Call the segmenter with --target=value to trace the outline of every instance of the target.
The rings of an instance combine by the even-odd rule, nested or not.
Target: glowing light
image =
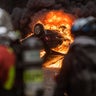
[[[35,20],[35,24],[38,23],[39,23],[43,24],[45,29],[53,30],[57,30],[55,31],[58,32],[63,36],[63,43],[59,46],[55,48],[51,49],[57,52],[64,53],[65,55],[68,51],[70,45],[73,41],[74,39],[71,34],[70,30],[73,22],[75,19],[73,15],[63,12],[65,11],[60,10],[56,11],[52,10],[52,11],[47,12],[41,16],[39,16],[39,18],[33,20]],[[48,63],[47,65],[47,63],[43,66],[45,67],[49,67],[47,68],[51,67],[55,67],[54,68],[56,67],[61,68],[62,60],[63,59],[58,58],[60,59],[59,61],[57,57],[56,60],[57,58],[57,62],[53,63],[49,61],[50,63],[50,64]],[[43,51],[42,55],[44,53]],[[38,15],[36,16],[38,17]]]

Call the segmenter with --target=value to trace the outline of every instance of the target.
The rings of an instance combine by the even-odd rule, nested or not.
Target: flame
[[[23,43],[21,42],[32,36],[34,34],[32,33],[30,34],[28,34],[25,38],[21,39],[20,40],[21,43]]]
[[[41,58],[47,53],[43,50],[41,50],[40,52],[40,56]]]
[[[70,30],[73,22],[75,19],[75,17],[73,15],[66,13],[65,12],[61,10],[56,10],[58,11],[54,10],[51,10],[53,11],[46,12],[46,14],[44,14],[39,18],[38,18],[36,23],[40,23],[43,24],[45,29],[56,30],[63,36],[63,41],[62,45],[61,45],[57,47],[52,49],[53,50],[57,52],[64,53],[65,55],[68,51],[70,45],[73,41],[74,39],[71,34]],[[59,61],[55,63],[48,65],[50,64],[45,64],[44,67],[48,67],[48,68],[52,67],[61,68],[62,60],[61,59],[56,61]],[[43,51],[42,55],[44,53]]]
[[[61,68],[62,66],[62,59],[63,61],[62,57],[59,61],[57,58],[57,62],[56,62],[52,64],[48,64],[50,65],[46,64],[43,66],[43,67],[47,68],[45,67],[50,68]]]

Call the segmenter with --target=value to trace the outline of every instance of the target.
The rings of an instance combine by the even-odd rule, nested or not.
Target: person
[[[55,30],[51,30],[45,29],[43,25],[39,23],[37,23],[34,27],[34,36],[37,37],[43,42],[44,48],[46,52],[47,53],[51,53],[49,52],[53,50],[50,49],[55,48],[56,48],[56,47],[61,45],[63,42],[62,38],[63,38],[61,34],[60,34]]]
[[[51,30],[45,29],[43,24],[37,23],[36,25],[35,23],[34,30],[34,37],[35,37],[42,41],[43,45],[44,46],[43,51],[45,51],[45,54],[40,58],[43,58],[43,66],[47,65],[45,64],[49,65],[55,62],[56,62],[57,59],[57,61],[62,58],[63,58],[64,54],[59,52],[55,50],[52,50],[52,49],[57,47],[61,45],[63,42],[63,36],[56,30]],[[59,55],[60,58],[58,58]]]
[[[16,55],[14,50],[12,46],[11,45],[14,41],[18,39],[18,33],[16,32],[14,32],[13,27],[11,21],[10,15],[4,10],[0,8],[0,96],[15,96],[14,93],[15,95],[14,91],[15,92],[13,89],[15,82],[15,76],[16,72],[15,69],[16,59]]]
[[[54,90],[54,92],[53,96],[96,96],[96,63],[96,34],[95,36],[96,28],[96,18],[92,17],[88,17],[86,18],[81,18],[76,20],[73,25],[71,29],[72,33],[75,38],[74,42],[71,45],[67,54],[66,54],[62,63],[62,68],[61,66],[60,72],[57,77],[56,80],[57,85],[56,86]]]

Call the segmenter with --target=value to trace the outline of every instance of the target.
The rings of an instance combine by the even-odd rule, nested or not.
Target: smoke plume
[[[12,14],[12,19],[14,27],[16,30],[20,30],[22,33],[22,37],[24,37],[33,31],[32,30],[30,27],[30,24],[34,21],[32,17],[36,16],[37,14],[39,19],[39,17],[40,17],[42,13],[50,10],[64,10],[64,12],[69,13],[73,15],[77,18],[83,17],[92,16],[96,17],[96,0],[29,0],[27,3],[25,8],[24,9],[18,8],[14,8]]]

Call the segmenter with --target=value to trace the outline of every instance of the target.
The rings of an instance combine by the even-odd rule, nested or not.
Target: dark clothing
[[[23,67],[22,54],[23,51],[22,44],[21,45],[19,40],[16,41],[11,44],[12,49],[13,48],[17,58],[16,59],[16,63],[15,67],[16,71],[15,81],[14,88],[14,92],[15,94],[11,96],[25,96],[24,93],[24,87],[23,74]]]
[[[68,52],[64,58],[62,65],[62,67],[59,74],[57,78],[57,87],[56,85],[55,91],[53,96],[64,96],[64,93],[67,93],[68,95],[69,96],[96,96],[96,89],[94,84],[96,83],[95,79],[94,77],[95,75],[96,77],[96,72],[95,74],[96,68],[96,40],[93,39],[88,37],[80,37],[76,38],[74,42],[70,47],[69,51]],[[94,73],[94,76],[93,75]]]

